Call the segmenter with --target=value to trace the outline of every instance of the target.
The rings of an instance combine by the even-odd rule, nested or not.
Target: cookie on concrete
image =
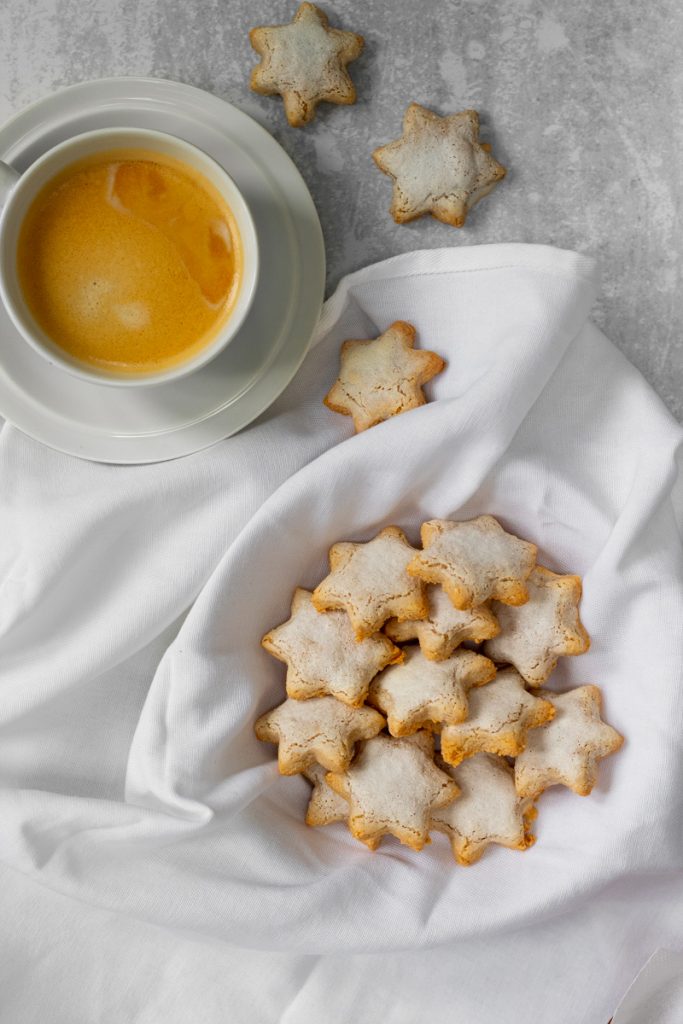
[[[514,757],[522,752],[528,740],[529,732],[549,721],[555,713],[552,704],[527,692],[522,679],[514,669],[507,669],[497,675],[495,681],[480,689],[473,690],[469,696],[469,714],[467,720],[461,723],[445,726],[441,734],[441,749],[444,760],[457,766],[466,758],[480,752]]]
[[[363,37],[351,32],[330,28],[327,16],[314,4],[305,2],[300,5],[291,23],[277,26],[263,26],[252,29],[249,35],[251,45],[261,57],[261,62],[252,70],[250,83],[252,90],[263,95],[281,94],[289,125],[301,128],[314,118],[317,106],[322,101],[345,105],[356,103],[356,91],[346,66],[361,54],[364,44]]]
[[[536,841],[531,831],[531,823],[537,814],[531,803],[520,798],[516,791],[513,772],[503,758],[480,752],[456,767],[449,766],[443,761],[437,762],[455,781],[461,792],[461,797],[446,807],[433,812],[432,823],[434,830],[445,833],[450,839],[454,857],[459,864],[466,866],[478,860],[490,844],[497,844],[512,849],[525,850]]]
[[[463,227],[469,210],[505,176],[507,170],[491,156],[490,146],[479,142],[479,118],[476,111],[468,110],[442,117],[416,103],[411,103],[405,112],[402,138],[374,150],[372,155],[377,166],[394,181],[393,196],[390,212],[396,222],[405,223],[426,214],[455,227]]]
[[[456,608],[463,610],[478,606],[492,598],[505,604],[520,605],[528,600],[526,581],[536,562],[537,547],[506,532],[493,516],[483,515],[468,521],[432,520],[424,523],[421,528],[423,550],[417,553],[408,566],[408,573],[427,582],[441,584]]]
[[[497,619],[488,606],[483,605],[463,610],[457,609],[441,587],[432,585],[426,588],[430,615],[424,620],[400,622],[392,618],[385,624],[384,631],[389,638],[397,643],[418,639],[423,654],[430,660],[445,660],[464,642],[480,643],[497,635],[500,629]]]
[[[329,785],[350,803],[349,827],[353,835],[363,841],[376,840],[387,834],[393,835],[402,843],[420,851],[428,841],[431,818],[435,810],[452,802],[459,794],[458,787],[448,775],[436,767],[432,758],[411,737],[400,739],[380,735],[362,745],[352,765],[343,773],[330,772],[326,777]]]
[[[371,680],[388,664],[402,660],[404,653],[380,632],[359,642],[355,638],[349,616],[343,611],[317,612],[311,601],[311,592],[297,587],[292,602],[290,619],[265,635],[262,640],[263,647],[287,665],[286,686],[288,696],[300,700],[329,695],[351,706],[363,705]]]
[[[439,662],[426,660],[418,645],[404,648],[405,660],[384,670],[371,683],[368,700],[386,716],[389,732],[397,737],[410,735],[425,727],[432,728],[440,725],[461,722],[468,716],[468,692],[473,688],[489,683],[496,675],[495,665],[488,659],[468,650],[457,651],[449,658]]]
[[[579,604],[582,592],[581,578],[574,575],[559,575],[538,564],[526,580],[529,599],[524,605],[517,607],[496,604],[495,609],[501,628],[499,634],[485,645],[485,654],[498,662],[512,664],[530,686],[539,687],[546,681],[556,666],[559,656],[583,654],[590,647],[590,639],[579,618]]]
[[[324,399],[325,404],[333,411],[351,416],[357,433],[399,414],[423,405],[427,402],[422,387],[445,367],[444,360],[434,352],[414,348],[416,329],[408,323],[396,320],[381,336],[368,340],[347,340],[342,344],[339,376]]]
[[[623,743],[623,736],[601,720],[601,693],[597,686],[585,685],[561,694],[548,693],[544,694],[556,712],[551,722],[529,734],[526,748],[515,761],[515,778],[517,790],[520,796],[534,799],[543,791],[553,785],[561,784],[584,796],[589,794],[596,783],[598,761],[617,751]]]
[[[368,543],[337,542],[330,550],[329,556],[331,573],[313,591],[312,602],[317,611],[345,610],[349,615],[357,640],[362,640],[378,632],[389,618],[395,617],[400,620],[425,618],[428,613],[424,584],[418,579],[407,575],[406,568],[416,554],[402,530],[394,526],[388,526]]]
[[[350,763],[354,754],[355,742],[373,737],[384,728],[385,720],[376,710],[366,707],[353,708],[328,696],[304,701],[288,699],[259,718],[255,725],[255,733],[259,740],[278,744],[278,763],[280,774],[293,775],[304,771],[316,762],[331,771],[343,771]]]

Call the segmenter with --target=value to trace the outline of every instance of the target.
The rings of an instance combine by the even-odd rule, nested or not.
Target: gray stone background
[[[673,412],[683,419],[683,293],[681,287],[681,145],[683,138],[683,9],[680,0],[464,0],[326,0],[321,4],[335,25],[364,34],[366,52],[351,68],[360,96],[356,107],[324,107],[314,124],[300,131],[287,127],[279,100],[250,93],[247,75],[256,58],[246,38],[250,26],[291,20],[296,0],[0,0],[0,121],[34,100],[70,83],[113,75],[150,75],[178,79],[213,92],[239,106],[268,128],[300,167],[318,206],[328,251],[328,291],[343,274],[399,252],[417,248],[511,241],[547,243],[588,252],[599,259],[604,280],[594,319],[650,381]],[[460,232],[427,218],[408,226],[396,226],[387,214],[392,186],[370,161],[371,149],[398,136],[404,107],[413,99],[444,113],[470,107],[477,109],[496,157],[510,169],[506,179],[476,210]]]

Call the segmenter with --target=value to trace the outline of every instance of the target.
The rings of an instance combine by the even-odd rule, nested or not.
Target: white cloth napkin
[[[681,1024],[683,1001],[683,953],[676,953],[670,950],[658,949],[644,966],[620,1003],[613,1019],[613,1024],[673,1024]]]
[[[537,246],[499,245],[412,253],[346,277],[325,307],[314,348],[287,392],[254,426],[209,450],[176,462],[130,469],[91,464],[54,453],[6,425],[0,435],[0,854],[0,1022],[238,1022],[411,1022],[428,1016],[490,1024],[551,1020],[556,1024],[605,1024],[639,967],[658,946],[683,946],[683,613],[682,490],[677,468],[682,432],[637,372],[587,319],[596,289],[593,262],[580,255]],[[278,777],[272,748],[255,741],[254,717],[282,698],[284,668],[258,646],[262,633],[286,618],[294,585],[314,586],[325,573],[327,548],[337,539],[367,540],[385,524],[398,523],[416,541],[421,520],[485,512],[537,544],[544,565],[584,576],[582,616],[594,642],[587,656],[564,660],[553,678],[559,688],[593,681],[603,689],[606,719],[627,737],[621,752],[601,765],[599,785],[588,800],[556,787],[539,800],[538,844],[524,855],[496,848],[469,870],[456,867],[443,836],[418,855],[389,840],[374,856],[337,826],[312,831],[302,824],[308,789],[302,779]],[[371,336],[399,317],[417,325],[420,344],[446,356],[448,369],[429,386],[432,403],[354,437],[350,420],[327,411],[321,400],[335,376],[342,339]]]

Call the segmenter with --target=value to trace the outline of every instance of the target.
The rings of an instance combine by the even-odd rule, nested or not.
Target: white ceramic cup
[[[84,380],[101,384],[130,387],[163,383],[183,377],[209,362],[234,339],[250,308],[257,285],[259,260],[257,236],[250,211],[240,191],[223,168],[197,147],[169,134],[145,129],[112,128],[97,130],[78,135],[52,148],[22,173],[0,161],[0,296],[13,322],[28,343],[49,362]],[[32,202],[41,189],[62,170],[85,157],[104,151],[135,148],[158,152],[179,160],[202,174],[220,193],[231,210],[240,236],[243,258],[243,268],[237,297],[227,322],[209,343],[190,359],[163,371],[125,376],[97,369],[72,357],[52,340],[36,321],[29,310],[20,287],[17,271],[17,244],[22,223]]]

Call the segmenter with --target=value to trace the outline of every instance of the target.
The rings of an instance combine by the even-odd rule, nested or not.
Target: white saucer
[[[229,172],[250,204],[259,239],[262,262],[261,277],[252,309],[234,342],[205,367],[179,382],[128,390],[83,382],[46,362],[21,337],[0,307],[0,414],[29,435],[54,448],[91,460],[118,463],[140,463],[166,460],[194,452],[239,431],[266,409],[288,385],[306,354],[323,299],[325,266],[323,235],[313,201],[300,174],[278,143],[255,121],[225,101],[193,87],[162,79],[119,78],[76,84],[23,110],[0,129],[0,157],[22,170],[49,148],[80,132],[108,126],[149,127],[176,135],[202,148]]]

